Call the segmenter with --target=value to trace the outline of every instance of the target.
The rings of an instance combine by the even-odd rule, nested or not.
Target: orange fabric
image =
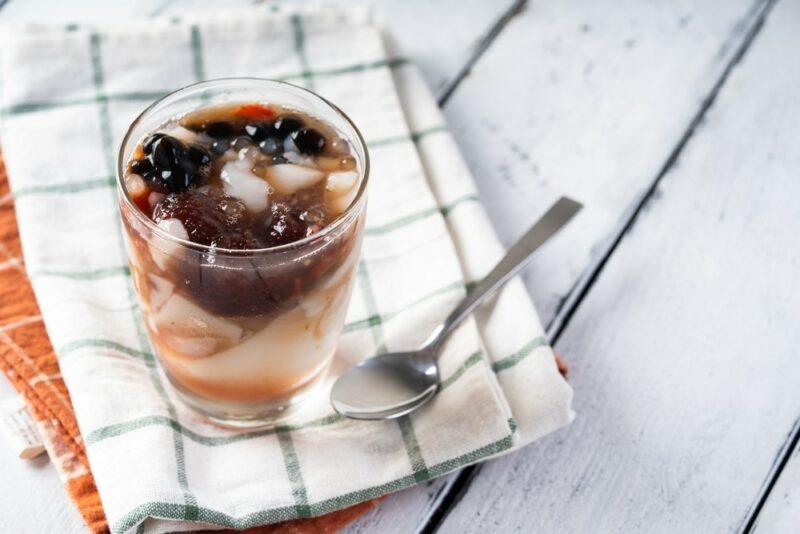
[[[22,393],[42,433],[46,435],[49,454],[64,482],[66,490],[93,532],[108,532],[108,526],[89,466],[85,450],[66,387],[59,373],[58,363],[48,337],[31,287],[25,273],[19,236],[12,199],[3,162],[0,155],[0,367],[16,389]],[[374,500],[316,518],[290,521],[285,523],[252,529],[247,532],[270,534],[280,532],[303,534],[336,532],[371,508]]]

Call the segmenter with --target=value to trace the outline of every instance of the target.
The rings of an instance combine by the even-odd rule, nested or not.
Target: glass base
[[[330,366],[329,362],[317,371],[312,377],[296,388],[284,395],[259,403],[234,403],[200,397],[184,388],[167,373],[170,382],[183,404],[213,424],[226,428],[240,430],[255,430],[268,429],[277,426],[293,413],[299,404],[306,399],[323,380]]]

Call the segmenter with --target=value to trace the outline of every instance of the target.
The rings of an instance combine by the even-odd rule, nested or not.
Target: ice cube
[[[138,174],[131,173],[126,175],[124,178],[125,187],[131,197],[135,198],[145,194],[148,190],[144,179]]]
[[[165,270],[168,258],[172,255],[180,248],[180,244],[171,240],[154,235],[149,246],[151,256],[154,262],[161,270]],[[188,233],[179,219],[162,219],[157,226],[170,235],[179,239],[189,240]]]
[[[240,199],[250,211],[261,212],[267,209],[269,201],[269,184],[257,175],[252,172],[252,162],[246,159],[226,163],[222,169],[220,175],[225,193],[230,196]]]
[[[358,191],[357,182],[358,184],[358,174],[354,171],[342,171],[340,172],[334,172],[329,174],[326,182],[326,187],[324,200],[326,205],[331,212],[337,214],[344,212],[350,205],[353,201]]]
[[[194,337],[221,338],[231,342],[236,342],[242,337],[243,329],[236,324],[211,314],[179,294],[173,293],[154,316],[159,332],[168,332],[174,335],[185,337]]]
[[[168,280],[154,274],[148,274],[147,279],[148,277],[150,291],[149,294],[150,296],[149,301],[151,307],[157,309],[161,308],[166,301],[170,298],[174,290],[174,284]]]
[[[182,355],[197,358],[205,357],[214,353],[217,349],[219,343],[217,338],[190,337],[186,337],[168,334],[162,337],[162,341],[174,351]]]

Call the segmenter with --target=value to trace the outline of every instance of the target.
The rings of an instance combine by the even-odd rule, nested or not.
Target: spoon
[[[472,313],[474,309],[516,274],[528,261],[534,252],[569,221],[583,207],[580,203],[562,196],[508,251],[501,261],[494,268],[461,302],[418,350],[405,352],[384,353],[364,360],[342,374],[333,385],[330,397],[333,408],[340,414],[349,418],[375,420],[396,418],[414,411],[433,397],[440,385],[440,376],[436,359],[447,338],[463,320]]]

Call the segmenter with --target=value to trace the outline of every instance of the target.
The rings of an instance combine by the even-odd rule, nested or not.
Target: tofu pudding
[[[342,112],[314,94],[288,84],[263,80],[231,79],[200,83],[172,94],[147,109],[133,124],[120,153],[120,204],[133,283],[154,349],[168,378],[185,402],[220,423],[237,426],[261,426],[272,422],[322,378],[335,351],[344,321],[356,270],[362,234],[368,161],[365,146],[357,130]]]

